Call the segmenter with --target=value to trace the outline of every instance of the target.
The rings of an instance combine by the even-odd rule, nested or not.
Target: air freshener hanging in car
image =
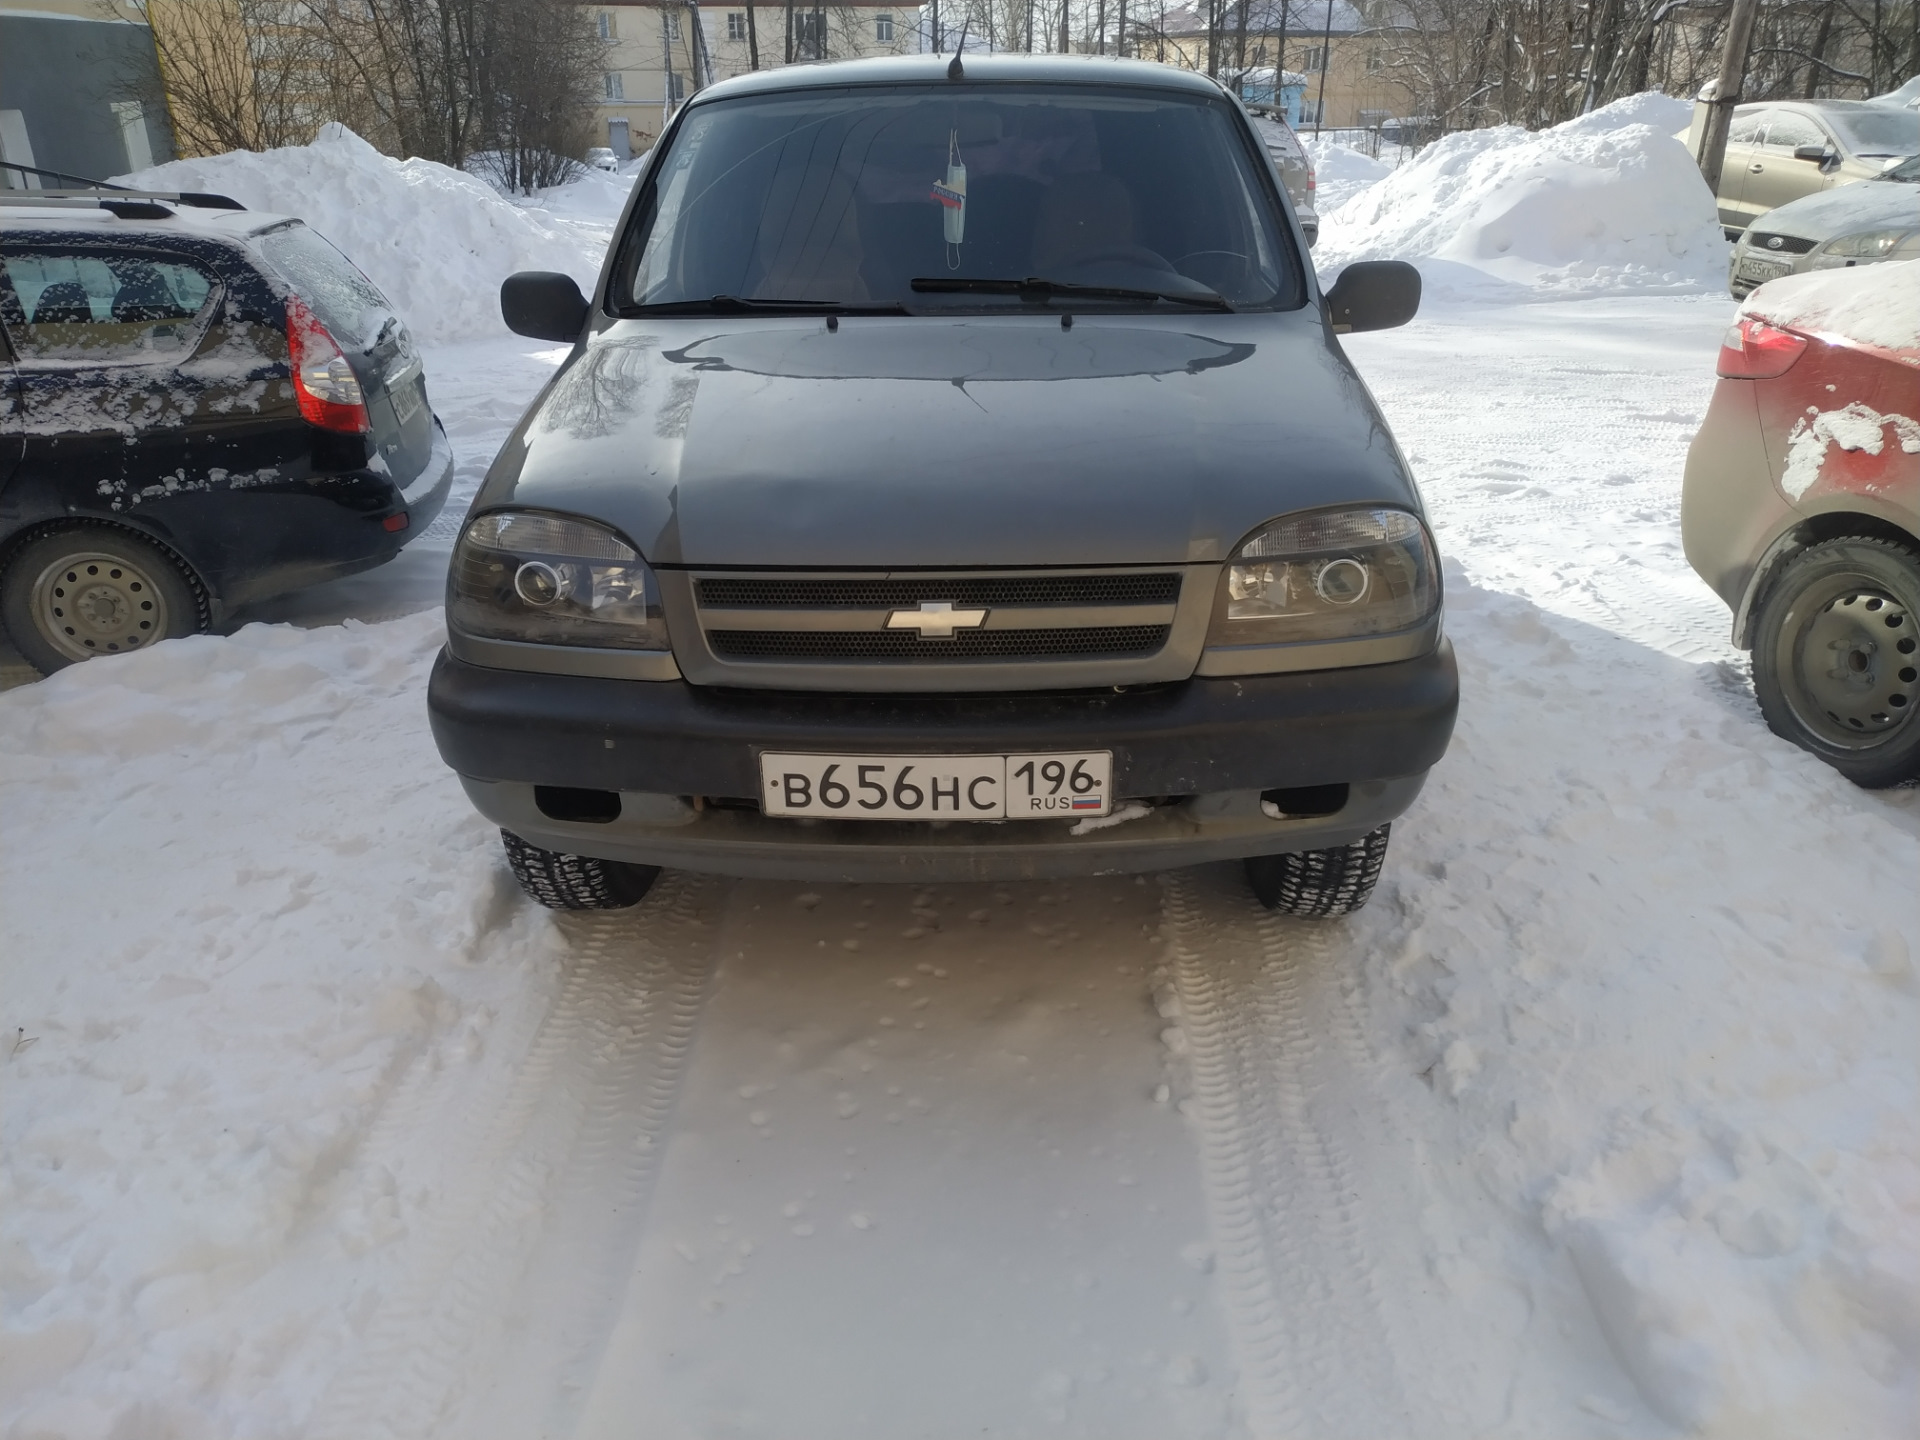
[[[959,264],[958,247],[964,241],[966,193],[967,184],[965,167],[958,153],[957,131],[950,131],[949,159],[944,182],[935,181],[930,196],[946,209],[943,217],[945,240],[949,249],[947,260],[950,269],[957,269]]]

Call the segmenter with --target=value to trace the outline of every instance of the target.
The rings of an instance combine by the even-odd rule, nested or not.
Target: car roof
[[[1889,108],[1882,102],[1861,100],[1823,99],[1808,100],[1798,99],[1782,99],[1743,103],[1735,108],[1741,112],[1776,109],[1812,112],[1855,112],[1864,111],[1877,113]]]
[[[123,218],[83,198],[33,200],[31,192],[9,192],[0,203],[0,239],[17,231],[54,232],[93,235],[108,234],[129,239],[164,239],[187,234],[205,238],[220,238],[242,243],[251,236],[297,221],[297,217],[248,210],[199,208],[152,197],[172,213],[166,217]],[[102,192],[101,200],[137,202],[149,198],[138,193]]]
[[[1100,56],[968,53],[960,57],[965,81],[977,83],[1048,83],[1122,86],[1158,89],[1218,98],[1228,94],[1222,86],[1203,74],[1157,63]],[[951,54],[917,54],[801,64],[737,76],[702,89],[692,100],[696,104],[745,95],[858,85],[929,83],[948,81]]]

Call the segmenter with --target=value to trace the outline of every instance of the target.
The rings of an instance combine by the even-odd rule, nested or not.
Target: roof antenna
[[[963,29],[954,55],[947,70],[947,78],[951,81],[959,81],[965,79],[962,63],[962,56],[970,22],[970,13],[963,22]]]

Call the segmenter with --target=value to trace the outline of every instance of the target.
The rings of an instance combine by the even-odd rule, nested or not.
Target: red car
[[[1863,786],[1884,787],[1920,780],[1920,437],[1920,260],[1784,277],[1753,291],[1723,340],[1714,399],[1688,454],[1682,509],[1683,540],[1690,564],[1734,610],[1734,643],[1752,651],[1755,689],[1772,730],[1815,754]]]

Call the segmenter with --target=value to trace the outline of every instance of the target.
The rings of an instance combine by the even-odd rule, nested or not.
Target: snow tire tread
[[[533,845],[504,828],[501,833],[509,866],[526,895],[548,909],[568,911],[599,911],[624,909],[640,903],[659,876],[660,868],[554,851]]]
[[[1387,852],[1391,825],[1383,825],[1349,844],[1293,853],[1251,857],[1245,862],[1249,884],[1262,904],[1269,909],[1297,916],[1328,918],[1354,914],[1368,903],[1382,870]]]

